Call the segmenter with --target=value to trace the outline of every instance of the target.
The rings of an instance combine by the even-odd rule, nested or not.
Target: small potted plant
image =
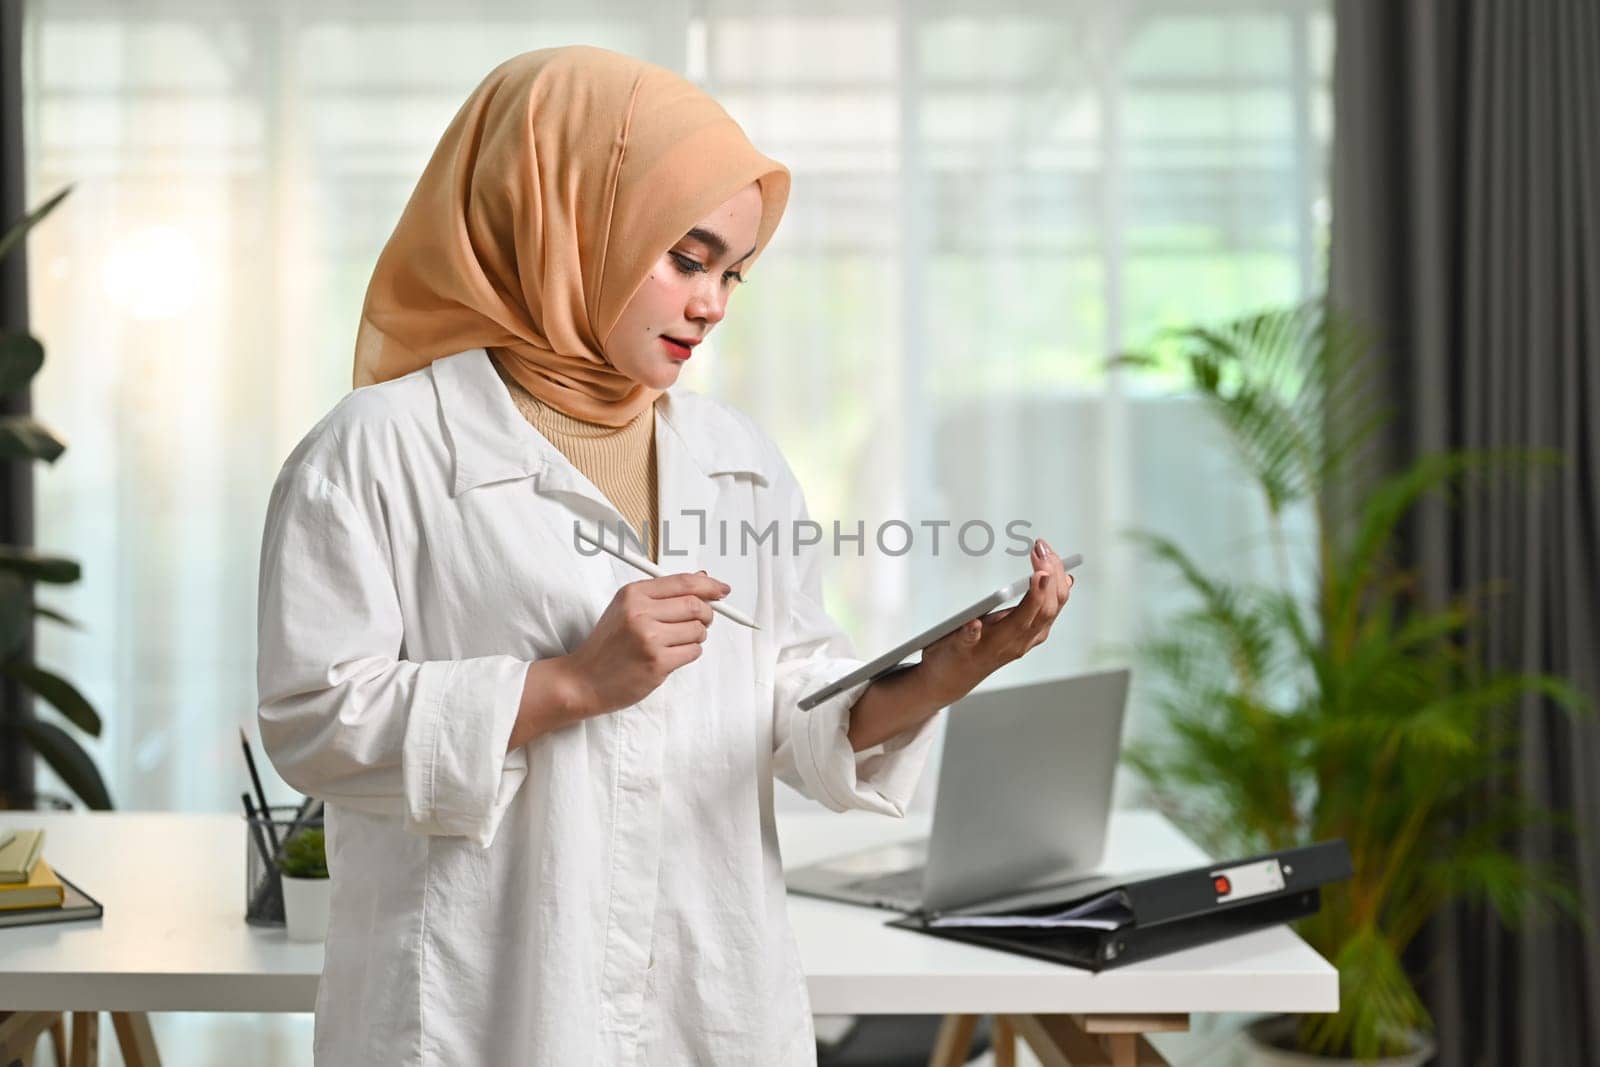
[[[283,890],[285,917],[288,935],[291,940],[312,942],[325,940],[329,919],[330,883],[326,860],[324,831],[319,828],[307,828],[296,832],[284,842],[278,860]]]

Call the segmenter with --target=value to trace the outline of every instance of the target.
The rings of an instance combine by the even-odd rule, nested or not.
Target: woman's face
[[[763,207],[758,186],[754,181],[704,217],[659,258],[616,322],[605,346],[605,354],[619,371],[647,387],[663,390],[674,384],[684,363],[691,357],[692,347],[672,343],[666,338],[697,344],[724,316],[729,296],[740,281],[739,268],[754,251]]]

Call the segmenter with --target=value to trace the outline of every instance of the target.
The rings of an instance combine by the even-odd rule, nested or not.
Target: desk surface
[[[241,817],[167,813],[47,814],[7,813],[8,825],[47,828],[45,855],[106,908],[103,920],[0,930],[0,1010],[81,1009],[132,1011],[311,1011],[321,966],[322,946],[291,943],[280,929],[256,929],[243,922],[246,837]],[[888,912],[793,896],[788,903],[816,1013],[925,1013],[1054,1012],[1147,1013],[1335,1010],[1337,1003],[1337,972],[1287,927],[1273,929],[1099,974],[884,927]],[[802,864],[838,852],[926,833],[926,819],[821,812],[779,816],[786,865]],[[1160,816],[1147,812],[1116,813],[1106,863],[1124,869],[1206,862],[1204,856]],[[172,868],[191,873],[178,880],[166,874]]]

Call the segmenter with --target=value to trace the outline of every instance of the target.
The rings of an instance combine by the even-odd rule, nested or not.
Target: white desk
[[[53,864],[106,907],[103,920],[0,930],[0,1010],[101,1012],[202,1011],[311,1012],[322,961],[321,946],[290,943],[281,930],[250,927],[243,921],[246,832],[242,818],[228,815],[81,813],[59,815],[13,813],[14,825],[47,829],[46,854]],[[1329,1012],[1337,1007],[1337,973],[1287,927],[1269,930],[1098,974],[886,927],[889,912],[790,896],[790,908],[815,1012],[826,1014],[917,1013],[969,1017],[1042,1013],[1183,1018],[1194,1012]],[[785,863],[794,866],[840,851],[926,832],[926,820],[819,812],[779,817]],[[1114,817],[1107,863],[1123,869],[1205,862],[1205,857],[1162,818],[1149,812],[1120,812]]]
[[[884,926],[890,912],[790,895],[789,906],[815,1011],[821,1014],[1053,1012],[1095,1013],[1314,1012],[1337,1010],[1337,971],[1287,927],[1275,928],[1098,974]],[[779,820],[785,866],[798,866],[839,852],[927,832],[926,818],[890,819],[854,812]],[[1121,871],[1206,863],[1208,858],[1157,813],[1119,810],[1113,820],[1105,866]]]

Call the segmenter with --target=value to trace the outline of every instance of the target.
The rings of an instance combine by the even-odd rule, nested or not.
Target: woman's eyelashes
[[[688,256],[677,252],[669,252],[676,268],[682,274],[689,275],[705,272],[706,266]],[[724,273],[723,277],[725,281],[729,279],[739,283],[744,282],[740,272],[730,270]]]

